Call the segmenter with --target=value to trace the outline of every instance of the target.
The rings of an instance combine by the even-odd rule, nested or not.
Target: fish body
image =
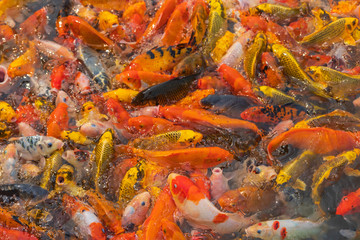
[[[359,146],[357,134],[349,132],[320,127],[316,128],[300,128],[292,129],[278,136],[271,140],[269,144],[267,149],[269,158],[273,160],[272,152],[280,146],[287,144],[290,144],[297,148],[310,150],[317,154],[326,154],[339,153],[346,150],[350,150],[354,148]]]
[[[49,191],[54,187],[54,184],[53,179],[55,179],[55,177],[56,173],[61,166],[62,162],[62,156],[63,150],[61,149],[56,151],[55,151],[51,156],[46,159],[45,166],[40,183],[40,187],[41,187]]]
[[[204,44],[204,54],[209,54],[215,47],[216,43],[225,33],[227,29],[227,25],[226,12],[223,2],[220,0],[214,0],[210,2],[209,22],[207,30],[207,37]]]
[[[343,167],[352,163],[359,157],[360,153],[360,149],[356,148],[353,150],[344,152],[340,154],[333,158],[331,158],[326,161],[321,165],[318,168],[315,172],[313,176],[312,186],[312,198],[315,204],[319,205],[320,204],[322,189],[323,191],[323,184],[325,180],[329,178],[331,173],[339,169],[343,168]]]
[[[290,120],[298,121],[306,117],[307,113],[305,109],[301,107],[294,107],[287,105],[268,105],[264,106],[257,106],[247,109],[241,113],[241,118],[248,121],[264,123],[271,123],[275,124],[281,121]]]
[[[335,42],[344,41],[345,44],[351,45],[355,45],[355,41],[351,35],[351,34],[358,25],[358,19],[354,18],[348,18],[341,18],[337,20],[330,23],[317,31],[311,34],[306,36],[302,39],[301,44],[305,46],[309,46],[320,45],[325,43],[330,44]]]
[[[99,190],[101,189],[101,178],[104,173],[108,170],[114,154],[114,134],[112,129],[107,129],[102,135],[97,143],[94,151],[95,155],[94,164],[95,162],[96,167],[94,167],[94,181],[96,189]]]
[[[138,93],[134,99],[132,100],[132,104],[136,106],[137,105],[144,105],[148,103],[155,105],[165,105],[172,102],[177,101],[185,97],[188,93],[193,82],[196,80],[197,74],[188,76],[175,78],[165,82],[148,88]]]
[[[352,75],[340,72],[330,68],[321,66],[312,66],[307,69],[307,71],[314,80],[315,81],[323,84],[327,84],[329,86],[329,90],[333,95],[341,98],[345,98],[359,93],[360,91],[360,75]]]
[[[26,160],[31,160],[35,161],[40,159],[41,157],[49,155],[63,146],[63,142],[53,137],[39,136],[30,136],[28,137],[23,137],[15,139],[10,139],[15,145],[17,150],[20,157]]]
[[[83,46],[82,45],[79,49],[79,54],[80,58],[85,64],[91,74],[90,84],[96,88],[101,91],[105,91],[106,92],[110,90],[110,79],[105,70],[100,60],[97,56],[97,52],[89,47]]]
[[[201,43],[206,32],[206,21],[208,17],[208,11],[207,4],[202,0],[197,0],[195,3],[192,16],[191,17],[191,25],[193,29],[192,37],[190,41],[191,45],[198,45]]]
[[[125,70],[131,70],[153,72],[158,72],[171,70],[178,62],[192,52],[193,48],[188,46],[184,44],[179,44],[174,46],[164,47],[159,47],[148,51],[142,54],[137,56],[129,65]]]
[[[133,142],[134,147],[137,148],[150,150],[155,149],[160,149],[185,148],[191,145],[195,146],[196,144],[200,142],[202,138],[202,134],[191,130],[181,130],[177,131],[173,131],[161,134],[156,135],[148,138],[135,139]]]
[[[300,239],[304,239],[318,237],[322,233],[321,224],[319,223],[313,222],[306,220],[300,220],[289,219],[285,220],[274,220],[257,223],[252,226],[248,227],[245,231],[247,237],[253,237],[263,239],[281,240],[288,239],[293,239],[291,240]]]
[[[308,13],[308,6],[306,3],[302,3],[298,8],[284,6],[282,5],[268,3],[265,3],[258,5],[256,7],[249,9],[250,13],[260,14],[263,13],[267,14],[269,17],[280,22],[299,17],[299,16],[303,16]]]
[[[325,98],[329,98],[329,97],[325,90],[325,86],[319,83],[312,81],[303,69],[289,50],[283,46],[279,44],[272,44],[272,50],[275,55],[279,61],[281,66],[283,67],[283,71],[286,76],[292,81],[294,81],[296,85],[304,85],[313,93],[320,96]]]
[[[224,213],[220,211],[211,203],[194,183],[188,178],[179,174],[171,173],[168,178],[168,181],[173,198],[176,205],[184,217],[188,220],[191,225],[204,229],[210,229],[220,234],[231,233],[236,231],[240,231],[251,224],[252,222],[251,218],[244,218],[243,216],[234,214]]]
[[[133,153],[138,156],[144,158],[161,166],[172,168],[182,167],[186,167],[194,169],[202,168],[201,169],[213,167],[223,162],[228,161],[233,159],[233,155],[229,152],[221,148],[217,147],[204,147],[202,148],[192,148],[180,149],[164,151],[154,151],[138,149],[134,148]]]
[[[246,51],[244,61],[244,68],[247,76],[250,81],[254,84],[255,82],[256,68],[262,54],[265,51],[267,43],[267,38],[265,34],[261,32],[255,36],[253,43],[248,47]]]
[[[68,105],[65,103],[59,103],[55,110],[51,113],[48,119],[47,124],[47,136],[53,137],[60,138],[61,134],[61,131],[66,130],[68,129],[68,125],[69,119],[67,108],[68,110]]]

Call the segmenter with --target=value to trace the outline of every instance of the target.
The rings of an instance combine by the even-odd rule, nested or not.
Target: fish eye
[[[254,169],[255,174],[259,174],[261,171],[261,169],[257,167]]]
[[[174,184],[173,187],[176,188],[177,188],[177,184]]]
[[[53,144],[51,143],[49,143],[47,144],[49,148],[52,147]]]
[[[63,101],[64,102],[66,102],[66,98],[64,96]]]
[[[91,124],[91,127],[96,127],[96,124]]]
[[[257,233],[260,234],[261,234],[261,230],[257,230]]]
[[[352,28],[352,26],[351,25],[347,25],[347,27],[350,31]]]
[[[141,204],[143,206],[145,206],[145,201],[142,201]]]
[[[355,19],[352,23],[352,25],[356,25],[356,21]]]
[[[346,197],[345,196],[343,200],[345,201],[348,201],[348,198]]]
[[[249,170],[247,170],[251,173],[254,167],[252,164],[250,167],[249,165]]]

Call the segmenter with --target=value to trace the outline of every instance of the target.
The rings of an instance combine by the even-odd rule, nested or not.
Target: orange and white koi
[[[220,234],[224,234],[242,230],[246,227],[254,223],[254,221],[250,218],[246,218],[238,214],[234,214],[224,213],[218,210],[205,196],[200,190],[189,178],[175,173],[171,173],[168,178],[168,182],[170,186],[170,190],[172,194],[175,204],[185,218],[193,226],[204,229],[210,229]]]
[[[63,205],[65,212],[69,214],[77,226],[79,230],[79,234],[81,238],[88,239],[98,240],[102,239],[105,240],[106,236],[104,232],[105,230],[103,226],[98,218],[95,214],[94,210],[88,205],[82,202],[77,199],[66,194],[63,194]]]

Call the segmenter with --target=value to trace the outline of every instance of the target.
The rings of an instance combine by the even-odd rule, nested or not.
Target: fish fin
[[[343,38],[345,44],[348,45],[352,46],[356,46],[356,42],[352,36],[350,35],[347,36]]]
[[[306,190],[306,186],[307,186],[302,180],[298,179],[295,181],[296,182],[292,184],[292,187],[299,190],[304,191]]]
[[[351,176],[358,177],[360,176],[360,170],[351,168],[352,167],[345,167],[344,172],[347,176]]]

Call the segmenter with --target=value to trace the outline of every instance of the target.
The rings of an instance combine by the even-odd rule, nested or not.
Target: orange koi
[[[138,43],[141,41],[146,41],[153,36],[156,32],[158,30],[163,26],[165,25],[168,20],[175,9],[180,0],[165,0],[164,2],[156,13],[153,19],[152,20],[149,24],[141,38],[136,42]]]
[[[155,240],[162,239],[161,230],[161,220],[166,219],[173,220],[173,215],[176,209],[176,206],[171,196],[171,193],[168,186],[165,186],[157,199],[150,215],[145,221],[142,228],[143,233],[140,239],[145,240]]]
[[[157,164],[161,166],[175,168],[179,167],[180,168],[189,167],[193,169],[201,169],[213,167],[223,162],[233,160],[233,155],[227,151],[221,148],[217,147],[203,147],[201,148],[195,148],[181,149],[165,151],[155,151],[145,150],[133,148],[133,153],[138,156],[144,158]]]
[[[174,45],[180,43],[180,42],[184,37],[185,33],[185,28],[189,19],[189,13],[188,4],[186,0],[179,5],[175,8],[174,12],[171,15],[169,19],[163,35],[162,40],[163,45],[168,46]]]
[[[120,52],[119,48],[115,43],[92,27],[91,25],[84,20],[76,16],[66,16],[68,17],[64,17],[59,20],[62,24],[63,25],[68,25],[75,37],[79,38],[80,39],[87,45],[93,48],[101,50],[112,49],[117,50],[115,51]]]
[[[38,59],[36,54],[36,50],[35,45],[33,42],[29,42],[29,47],[27,51],[12,62],[10,64],[8,68],[8,74],[10,78],[14,78],[17,76],[21,76],[28,75],[32,76],[35,71],[34,65],[37,63]]]
[[[106,106],[108,113],[109,116],[115,118],[118,123],[127,123],[130,118],[130,115],[121,104],[119,101],[115,99],[109,98],[106,102]]]
[[[119,82],[125,84],[132,89],[137,90],[139,90],[141,86],[141,81],[142,81],[146,83],[150,86],[165,82],[173,78],[173,76],[169,75],[151,72],[143,71],[139,71],[129,70],[131,71],[126,71],[116,75],[115,79]]]
[[[180,107],[174,106],[167,106],[165,107],[160,107],[159,111],[162,116],[172,121],[191,126],[195,124],[206,126],[224,128],[232,129],[237,128],[241,128],[250,130],[261,135],[260,131],[255,124],[244,120],[230,118],[223,115],[217,115],[206,110],[200,109],[188,109]]]
[[[232,92],[236,95],[242,95],[251,97],[255,99],[257,99],[256,98],[252,90],[252,86],[250,82],[245,79],[236,69],[230,67],[225,64],[223,64],[219,67],[218,71],[222,74],[223,79],[231,86]]]
[[[47,122],[47,136],[50,136],[55,137],[60,139],[61,137],[61,132],[64,130],[68,130],[68,126],[69,118],[67,108],[68,110],[68,105],[65,103],[59,103],[57,107],[55,109],[50,115]]]
[[[47,24],[47,11],[45,7],[37,11],[23,22],[23,23],[20,24],[20,33],[21,33],[27,36],[33,36],[37,35],[42,34],[45,32],[45,27]]]
[[[119,234],[124,232],[125,231],[122,227],[121,216],[121,210],[117,208],[115,208],[113,202],[108,201],[103,195],[97,193],[97,192],[91,190],[87,190],[85,195],[85,199],[94,210],[96,214],[107,229],[116,234]]]
[[[240,231],[244,228],[251,225],[253,222],[253,218],[246,218],[239,214],[224,213],[220,211],[211,203],[194,183],[188,178],[179,174],[171,173],[168,178],[168,182],[172,196],[177,207],[190,224],[203,229],[210,229],[221,234],[231,233],[236,231]]]
[[[360,188],[353,192],[352,192],[347,195],[343,197],[336,210],[336,214],[338,215],[342,215],[342,216],[356,213],[360,212]]]
[[[306,149],[312,151],[317,154],[336,154],[344,151],[353,149],[355,147],[360,147],[360,145],[358,133],[349,132],[320,127],[314,128],[300,128],[292,129],[286,132],[281,134],[270,141],[267,148],[268,156],[270,160],[268,164],[272,164],[273,157],[272,154],[274,150],[283,145],[291,144],[295,147],[302,149]]]
[[[303,119],[307,116],[306,109],[299,107],[294,107],[283,105],[268,105],[266,106],[258,106],[252,107],[247,109],[241,113],[241,118],[250,121],[259,123],[271,123],[275,124],[281,121],[290,120],[297,121]]]
[[[165,133],[169,131],[174,131],[184,129],[180,126],[177,126],[173,123],[169,121],[164,119],[151,117],[147,116],[140,116],[138,117],[130,118],[128,121],[128,126],[134,133],[138,133],[141,135],[151,135]]]
[[[82,238],[86,238],[99,240],[101,239],[105,240],[106,236],[104,232],[105,230],[103,226],[98,218],[95,214],[93,209],[88,205],[80,201],[76,198],[72,197],[67,194],[63,194],[63,206],[66,213],[70,215],[77,226],[79,230],[79,234],[80,234]]]
[[[174,223],[174,222],[164,218],[164,219],[161,220],[161,227],[163,235],[165,240],[186,240],[185,236],[184,235],[178,225]]]

